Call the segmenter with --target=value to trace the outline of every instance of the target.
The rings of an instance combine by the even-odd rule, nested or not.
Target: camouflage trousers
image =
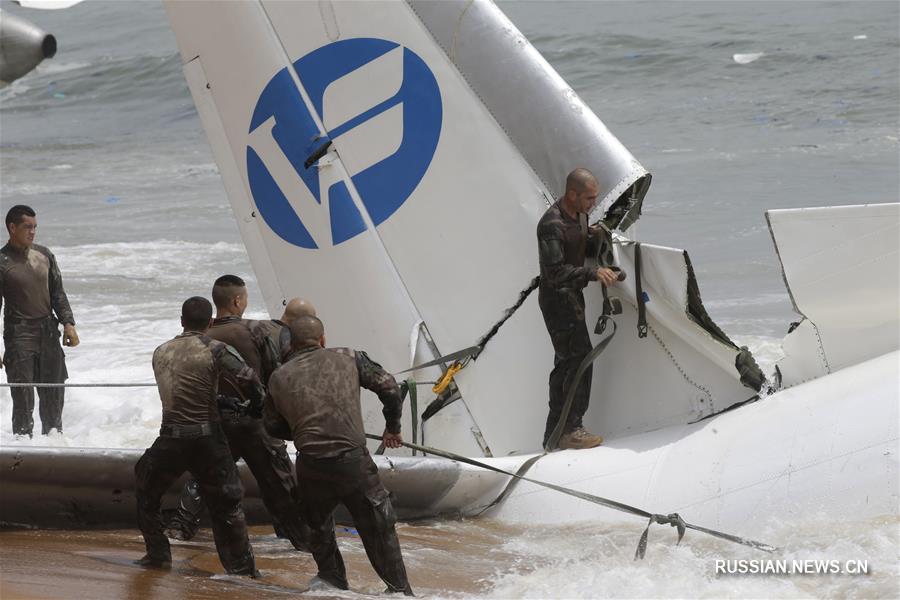
[[[297,477],[303,490],[305,515],[311,530],[310,547],[318,568],[318,577],[341,589],[348,589],[345,566],[337,545],[335,533],[334,510],[341,502],[350,512],[370,562],[378,575],[388,585],[388,591],[412,595],[395,528],[396,519],[388,491],[382,485],[375,465],[367,451],[358,449],[337,458],[321,459],[301,455],[297,462]]]
[[[228,574],[254,574],[255,562],[249,541],[245,517],[241,504],[243,491],[236,467],[221,429],[215,424],[212,434],[193,438],[158,437],[151,447],[146,451],[136,465],[136,494],[138,523],[144,538],[148,557],[156,561],[171,561],[170,543],[163,532],[163,520],[161,510],[161,499],[171,486],[185,471],[189,471],[199,482],[199,487],[209,507],[215,544],[222,564]]]
[[[309,529],[303,517],[293,465],[287,453],[285,443],[272,437],[265,432],[260,419],[248,416],[229,413],[223,410],[221,422],[228,444],[233,462],[243,458],[257,482],[262,500],[272,518],[274,528],[277,534],[290,540],[296,550],[308,551]],[[190,480],[184,487],[177,509],[168,527],[177,530],[180,539],[190,539],[196,534],[204,504],[203,495],[196,480]]]
[[[560,419],[566,396],[574,381],[575,374],[581,362],[592,349],[592,345],[584,317],[584,301],[582,293],[567,293],[555,292],[545,293],[542,289],[540,297],[540,305],[546,326],[551,338],[554,351],[554,366],[549,378],[549,409],[543,441],[545,445]],[[582,419],[588,408],[589,404],[592,379],[592,369],[587,369],[577,386],[570,411],[563,432],[568,432],[582,426]]]
[[[43,319],[6,321],[4,336],[5,353],[3,361],[9,383],[63,383],[68,376],[65,363],[65,357],[60,342],[58,323],[53,317]],[[13,402],[12,421],[13,434],[32,435],[34,423],[34,407],[35,387],[15,387],[10,389]],[[38,387],[39,411],[43,434],[48,434],[53,427],[62,432],[62,415],[64,400],[64,388],[54,388]]]

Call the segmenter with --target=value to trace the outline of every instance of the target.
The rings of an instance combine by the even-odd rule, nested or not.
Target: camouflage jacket
[[[596,267],[584,267],[586,256],[597,256],[601,239],[600,234],[591,234],[587,224],[587,216],[580,212],[576,220],[568,216],[557,201],[545,213],[538,223],[537,232],[541,281],[539,290],[543,295],[550,291],[580,291],[591,281],[596,281]]]
[[[281,362],[287,362],[288,357],[291,353],[291,334],[290,329],[283,321],[276,319],[259,321],[271,342],[277,350],[280,357]]]
[[[399,386],[393,377],[363,352],[344,348],[330,349],[311,347],[296,352],[293,357],[273,374],[263,412],[264,425],[270,434],[281,439],[292,439],[299,452],[317,457],[336,456],[355,448],[364,447],[366,442],[360,402],[360,386],[376,393],[382,403],[387,430],[393,433],[400,433],[402,402]]]
[[[74,317],[66,294],[64,290],[61,274],[54,256],[46,247],[36,244],[23,251],[6,244],[0,251],[0,307],[4,307],[4,319],[7,325],[14,319],[37,319],[49,317],[55,312],[60,323],[75,325]]]
[[[186,425],[219,421],[219,413],[216,398],[220,379],[224,378],[240,389],[243,398],[247,399],[250,409],[259,405],[265,392],[256,374],[233,347],[197,332],[185,332],[159,346],[154,352],[152,363],[162,405],[162,425]]]
[[[229,316],[215,319],[206,334],[211,338],[223,342],[236,349],[245,362],[258,374],[261,382],[266,385],[270,376],[281,365],[281,358],[268,334],[268,330],[264,325],[265,321],[248,320],[237,316]],[[219,384],[219,393],[230,398],[242,398],[240,387],[224,377],[220,377]]]

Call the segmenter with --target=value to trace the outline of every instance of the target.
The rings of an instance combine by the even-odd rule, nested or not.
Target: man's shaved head
[[[577,168],[568,174],[566,181],[566,191],[562,198],[561,203],[563,210],[573,218],[579,213],[590,214],[599,198],[599,185],[593,174],[585,168]]]
[[[303,298],[295,297],[288,302],[281,317],[281,321],[288,325],[297,319],[302,316],[316,316],[316,310],[312,303]]]
[[[290,323],[290,327],[292,339],[292,348],[297,349],[313,346],[318,346],[324,335],[324,325],[317,317],[308,315],[301,315]]]
[[[237,276],[228,274],[220,277],[214,282],[212,293],[212,298],[215,305],[218,309],[226,308],[232,305],[234,298],[241,296],[247,292],[244,280]]]
[[[595,177],[588,169],[582,168],[577,168],[569,173],[566,179],[566,192],[571,190],[577,193],[583,192],[591,185],[598,185],[597,179]]]

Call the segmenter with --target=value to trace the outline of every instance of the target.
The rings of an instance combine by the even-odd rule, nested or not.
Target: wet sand
[[[251,540],[263,578],[257,580],[224,575],[209,530],[203,529],[192,542],[177,542],[172,544],[173,564],[171,570],[144,569],[130,563],[143,555],[143,542],[138,530],[87,531],[7,530],[0,532],[0,596],[4,599],[66,599],[75,598],[141,600],[211,599],[225,596],[237,600],[265,597],[280,597],[308,591],[310,580],[317,570],[310,554],[295,552],[287,541],[276,538],[267,526],[251,527]],[[477,594],[485,590],[497,564],[493,561],[511,558],[497,555],[496,548],[505,531],[501,528],[447,526],[437,523],[397,525],[411,584],[418,595]],[[371,569],[355,530],[338,526],[340,548],[347,566],[351,590],[357,594],[380,595],[385,586]],[[347,592],[328,593],[327,589],[316,589],[316,596],[323,598],[347,598]],[[491,555],[491,560],[472,559],[476,555]]]
[[[474,598],[724,598],[900,598],[898,559],[898,517],[894,515],[870,519],[807,515],[802,518],[752,526],[759,538],[782,549],[773,555],[690,531],[680,546],[670,528],[656,527],[651,530],[646,560],[633,560],[635,547],[645,524],[639,521],[611,526],[602,522],[550,527],[537,525],[505,526],[489,519],[455,520],[403,523],[397,526],[411,585],[419,598],[470,600]],[[307,591],[316,566],[308,554],[295,552],[287,541],[275,538],[269,525],[251,527],[251,539],[263,579],[224,576],[209,530],[204,528],[193,542],[173,544],[174,567],[167,571],[141,569],[130,563],[144,554],[142,538],[136,529],[102,531],[0,530],[0,599],[10,599],[168,600],[228,598],[239,599],[292,597]],[[868,574],[721,575],[713,568],[718,559],[868,561]],[[351,592],[328,588],[311,591],[316,598],[383,598],[384,585],[371,570],[359,539],[351,528],[338,527],[339,545],[347,566]]]

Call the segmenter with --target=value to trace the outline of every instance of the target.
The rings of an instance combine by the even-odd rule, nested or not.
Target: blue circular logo
[[[263,90],[252,115],[247,150],[247,166],[250,189],[259,213],[276,235],[296,246],[313,249],[342,243],[365,231],[366,225],[350,195],[346,181],[321,184],[318,162],[332,141],[350,133],[379,159],[349,176],[375,226],[387,220],[412,194],[430,165],[439,140],[442,123],[442,101],[436,78],[422,59],[409,49],[387,40],[368,38],[341,40],[312,51],[292,64],[321,123],[325,116],[346,110],[347,101],[337,111],[327,106],[329,85],[353,96],[352,106],[360,106],[361,113],[344,116],[341,123],[327,123],[328,130],[323,137],[287,67],[275,75]],[[399,89],[387,98],[375,91],[369,102],[370,88],[385,88],[371,83],[371,74],[385,75],[385,69],[402,73],[391,73],[390,81],[398,81]],[[388,114],[402,114],[401,130],[385,137],[384,131],[397,120],[388,118]]]

